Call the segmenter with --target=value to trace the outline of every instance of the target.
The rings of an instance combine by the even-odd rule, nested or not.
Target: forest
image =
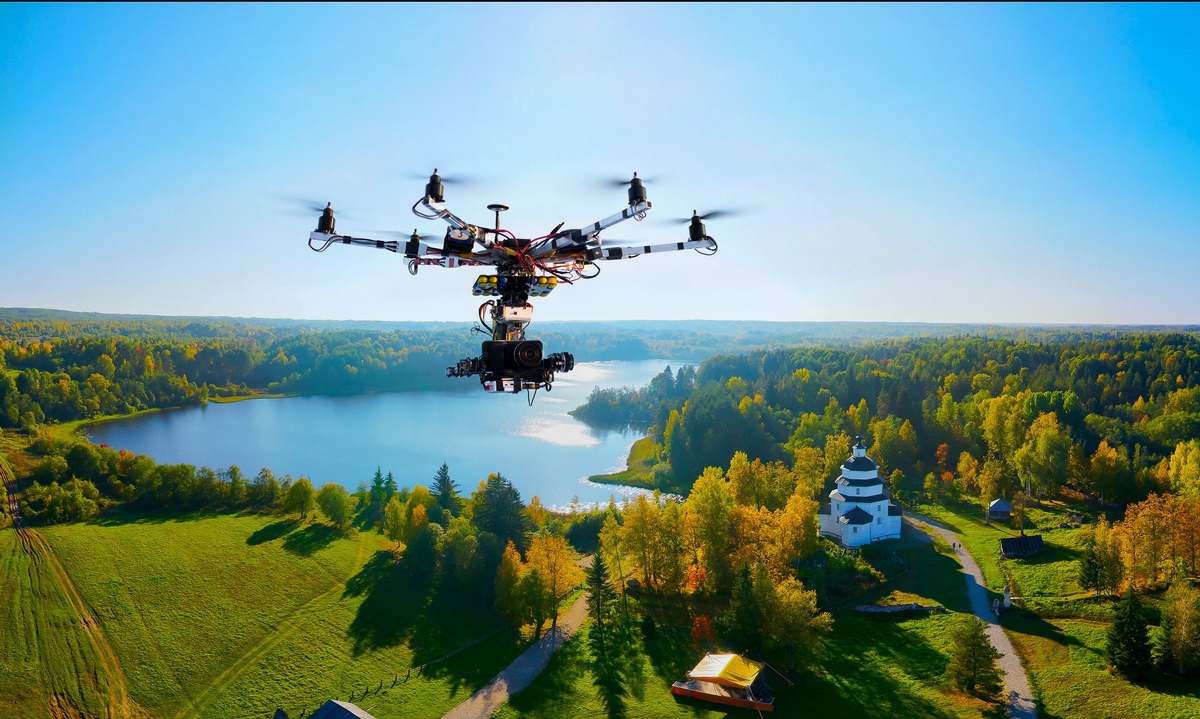
[[[469,351],[469,341],[443,330],[324,329],[213,323],[177,325],[157,319],[119,322],[125,334],[95,335],[48,320],[12,322],[0,342],[0,425],[28,436],[19,506],[29,522],[49,524],[84,520],[111,512],[267,512],[319,516],[338,534],[377,530],[395,547],[381,562],[465,595],[539,634],[582,580],[594,598],[593,653],[630,651],[631,622],[685,622],[696,646],[736,646],[792,669],[810,664],[833,629],[833,607],[893,580],[895,555],[870,547],[851,553],[819,535],[816,514],[855,438],[861,436],[893,496],[909,507],[970,506],[980,515],[994,498],[1010,499],[1019,525],[1045,501],[1088,509],[1096,518],[1078,555],[1077,586],[1106,599],[1131,590],[1154,595],[1158,622],[1130,630],[1129,645],[1155,646],[1155,666],[1180,678],[1199,671],[1200,642],[1187,633],[1200,606],[1187,582],[1200,578],[1200,339],[1196,332],[1022,328],[1011,332],[868,339],[836,345],[764,346],[669,367],[643,388],[596,389],[574,414],[585,422],[640,425],[653,460],[645,482],[680,498],[660,494],[569,516],[550,513],[535,496],[524,501],[508,479],[493,474],[462,494],[443,465],[428,486],[401,487],[383,470],[354,490],[271,473],[158,464],[146,457],[45,434],[38,425],[253,391],[380,391],[421,387],[414,375],[436,376],[447,357]],[[702,355],[738,338],[658,337],[614,330],[589,337],[598,355],[645,356],[687,347]],[[595,553],[594,575],[584,578],[574,553]],[[1112,610],[1070,609],[1109,620]]]
[[[821,461],[821,476],[831,479],[853,436],[862,436],[901,500],[926,496],[1010,498],[1019,490],[1043,497],[1056,497],[1064,487],[1093,496],[1097,501],[1127,504],[1157,492],[1197,492],[1197,440],[1200,436],[1200,340],[1195,333],[1107,333],[1103,336],[1075,336],[1031,342],[968,336],[871,342],[855,348],[793,348],[714,356],[698,367],[666,372],[641,389],[596,390],[575,415],[588,421],[642,423],[662,462],[654,470],[661,489],[685,487],[708,466],[727,467],[735,451],[765,462]]]

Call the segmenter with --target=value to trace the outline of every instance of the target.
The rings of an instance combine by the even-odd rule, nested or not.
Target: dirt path
[[[44,537],[34,530],[27,527],[20,514],[12,477],[0,465],[0,477],[4,482],[10,501],[10,514],[21,545],[32,563],[40,563],[49,570],[73,614],[75,622],[84,632],[107,677],[108,698],[106,710],[108,719],[132,719],[135,715],[129,698],[126,680],[118,658],[99,624],[71,580],[67,572]]]
[[[567,611],[559,616],[557,626],[546,633],[487,684],[462,703],[444,715],[442,719],[486,719],[512,695],[522,691],[545,669],[553,655],[575,632],[587,618],[586,593],[578,598]],[[577,562],[584,567],[590,566],[591,557],[587,557]]]
[[[932,519],[906,511],[906,519],[927,525],[934,530],[949,544],[955,547],[954,551],[964,570],[968,595],[973,612],[987,624],[987,634],[994,647],[1003,655],[998,662],[1005,674],[1003,678],[1006,696],[1010,702],[1009,716],[1013,719],[1036,719],[1037,712],[1025,669],[1011,642],[998,623],[998,618],[991,611],[988,591],[984,583],[981,570],[971,554],[964,549],[958,536],[950,529]]]
[[[353,569],[343,580],[325,592],[313,598],[286,617],[284,625],[266,636],[220,674],[214,680],[175,715],[175,719],[193,719],[201,715],[224,694],[226,689],[247,669],[283,640],[293,635],[303,625],[303,620],[323,608],[331,598],[336,601],[344,590],[347,582],[361,568],[366,548],[360,543]]]

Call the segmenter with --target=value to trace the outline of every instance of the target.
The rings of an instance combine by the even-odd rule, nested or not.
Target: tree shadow
[[[272,523],[257,530],[248,537],[246,541],[248,545],[254,546],[286,536],[295,530],[301,524],[297,519],[285,518]]]
[[[433,574],[416,570],[390,550],[379,550],[346,585],[343,596],[363,599],[346,633],[356,657],[376,650],[404,644],[412,651],[411,666],[416,676],[443,679],[454,693],[461,688],[476,688],[485,684],[511,661],[521,643],[520,630],[503,621],[490,606],[475,595],[453,586],[443,587]]]
[[[102,514],[88,521],[88,524],[104,527],[116,527],[130,525],[163,524],[170,522],[182,523],[200,521],[226,515],[230,513],[200,511],[174,512],[151,510],[139,510],[122,507],[115,507],[106,511]]]
[[[654,636],[646,639],[644,645],[645,653],[655,674],[665,681],[671,683],[684,680],[687,672],[695,666],[699,653],[692,645],[689,628],[675,625],[659,624]]]
[[[1082,556],[1082,550],[1046,541],[1042,551],[1031,557],[1014,559],[1009,561],[1018,561],[1032,565],[1038,565],[1066,561],[1078,561]]]
[[[776,707],[820,707],[822,715],[830,716],[917,717],[936,719],[949,719],[950,714],[913,690],[899,674],[925,685],[936,685],[942,682],[949,659],[935,648],[918,632],[910,628],[911,622],[926,621],[882,616],[869,618],[840,612],[835,619],[837,642],[831,642],[820,652],[819,661],[813,661],[814,669],[804,673],[794,685],[778,688]],[[872,666],[891,667],[892,671],[873,671]],[[871,680],[863,681],[864,674],[869,674]]]
[[[341,536],[333,526],[322,524],[310,524],[304,528],[287,535],[281,546],[286,551],[308,557],[327,546]]]

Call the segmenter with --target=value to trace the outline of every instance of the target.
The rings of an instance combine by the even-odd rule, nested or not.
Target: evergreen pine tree
[[[1151,661],[1151,651],[1146,620],[1142,612],[1141,604],[1131,587],[1125,598],[1118,603],[1114,613],[1114,621],[1108,633],[1107,656],[1110,663],[1117,672],[1129,679],[1136,679],[1144,676]]]
[[[960,689],[989,697],[994,695],[999,691],[1002,672],[996,661],[1002,656],[991,643],[986,632],[986,626],[983,621],[972,615],[965,615],[952,632],[952,649],[947,674],[954,684]]]
[[[1081,588],[1094,590],[1098,596],[1102,582],[1102,571],[1095,542],[1090,540],[1087,544],[1079,561],[1077,580]]]
[[[598,551],[593,557],[591,566],[587,570],[586,582],[587,588],[587,604],[589,616],[593,619],[594,625],[590,633],[590,639],[593,651],[599,657],[606,661],[608,657],[607,645],[612,626],[611,617],[612,603],[617,595],[611,583],[607,565]]]
[[[458,492],[458,484],[450,477],[447,463],[443,463],[435,474],[431,487],[432,492],[439,507],[450,512],[452,516],[457,516],[461,509],[462,501]]]

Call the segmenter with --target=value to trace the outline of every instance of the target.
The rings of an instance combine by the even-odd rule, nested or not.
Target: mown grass
[[[74,707],[90,716],[101,716],[105,705],[107,677],[100,672],[100,663],[84,632],[76,624],[69,604],[60,592],[49,567],[43,562],[33,561],[21,546],[15,530],[0,531],[0,705],[5,716],[33,719],[50,719],[50,703]]]
[[[1024,559],[1001,559],[998,539],[1020,533],[1005,524],[984,523],[981,512],[975,505],[936,506],[923,504],[918,511],[954,529],[982,569],[988,587],[997,592],[1011,579],[1022,603],[1043,613],[1018,610],[1003,614],[1003,626],[1024,662],[1043,719],[1113,719],[1129,717],[1200,717],[1200,684],[1166,679],[1136,685],[1108,672],[1105,656],[1107,621],[1090,621],[1107,615],[1109,602],[1093,600],[1077,583],[1078,561],[1092,525],[1059,528],[1072,506],[1058,501],[1030,507],[1026,534],[1042,534],[1045,548],[1038,556]],[[1088,618],[1050,618],[1059,615]]]
[[[986,586],[994,591],[1002,591],[1004,584],[1011,582],[1016,595],[1027,597],[1066,598],[1084,597],[1088,594],[1077,584],[1078,561],[1091,530],[1090,523],[1079,527],[1059,528],[1069,508],[1065,505],[1048,503],[1041,507],[1029,507],[1026,534],[1041,534],[1045,549],[1036,556],[1023,559],[1005,559],[1000,556],[1000,539],[1018,536],[1019,532],[1006,524],[994,521],[986,522],[976,505],[921,505],[917,511],[944,524],[955,531],[981,568]]]
[[[506,631],[491,612],[481,612],[465,598],[434,591],[431,578],[407,575],[377,533],[365,532],[349,538],[337,536],[326,525],[275,516],[140,517],[54,527],[43,530],[87,603],[92,607],[124,668],[130,695],[149,717],[206,717],[230,719],[270,716],[278,706],[295,716],[331,698],[350,699],[387,717],[437,717],[466,697],[509,662],[522,648],[515,631]],[[402,681],[411,670],[481,638],[481,642]],[[15,663],[5,658],[5,670]]]
[[[1170,678],[1154,679],[1135,684],[1107,671],[1105,652],[1108,624],[1075,619],[1044,619],[1027,612],[1014,612],[1004,617],[1005,628],[1025,663],[1035,695],[1039,703],[1040,716],[1046,719],[1090,718],[1153,719],[1168,717],[1179,719],[1200,717],[1200,683]]]
[[[801,669],[793,686],[768,670],[768,681],[777,696],[774,715],[785,717],[926,717],[937,719],[979,716],[987,703],[956,693],[944,680],[951,645],[950,630],[958,610],[968,606],[961,568],[944,548],[907,526],[904,540],[878,549],[885,553],[895,549],[909,568],[893,581],[834,610],[834,631],[821,650],[800,657]],[[747,712],[675,697],[670,692],[671,682],[681,680],[705,651],[692,645],[689,628],[681,623],[659,622],[654,633],[636,643],[634,657],[619,667],[619,683],[597,681],[598,672],[586,642],[588,627],[564,646],[543,675],[496,713],[501,718],[562,719],[593,717],[744,717]],[[940,605],[953,610],[940,615],[892,617],[863,615],[852,610],[856,603],[893,603],[898,597],[928,606]]]

